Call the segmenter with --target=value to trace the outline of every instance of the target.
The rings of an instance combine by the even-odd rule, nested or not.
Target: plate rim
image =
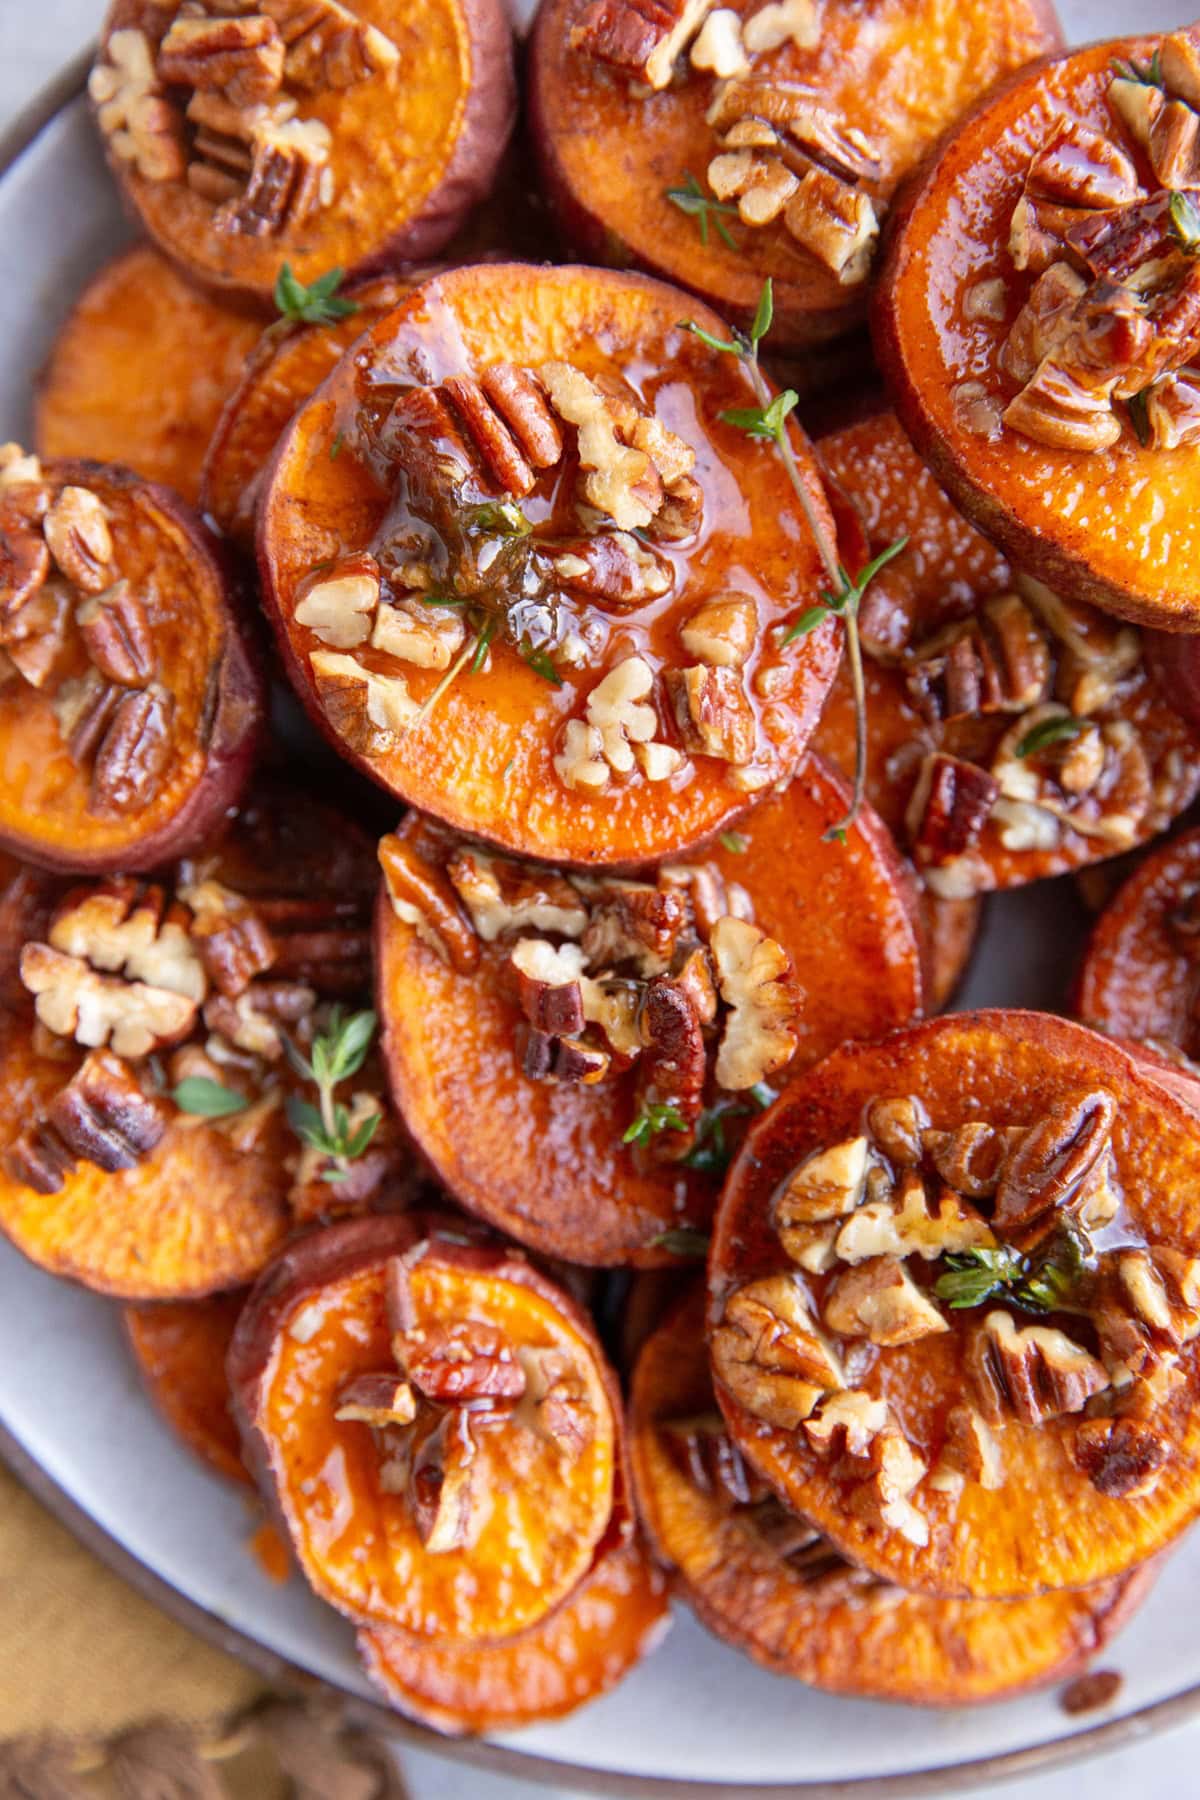
[[[629,1774],[564,1761],[479,1738],[450,1738],[380,1702],[302,1668],[246,1631],[205,1608],[158,1573],[104,1527],[56,1481],[0,1419],[0,1460],[66,1530],[100,1561],[174,1621],[284,1689],[305,1698],[320,1694],[335,1700],[350,1720],[431,1754],[541,1786],[564,1786],[612,1800],[803,1800],[930,1800],[1068,1767],[1177,1728],[1200,1715],[1200,1681],[1127,1714],[1039,1744],[891,1775],[744,1784],[679,1777]],[[94,40],[68,61],[0,131],[0,186],[20,159],[61,114],[83,97],[95,52]]]

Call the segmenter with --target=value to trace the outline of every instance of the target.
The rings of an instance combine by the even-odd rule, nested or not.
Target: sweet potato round
[[[1009,220],[1031,159],[1055,121],[1073,119],[1106,133],[1113,127],[1105,96],[1115,60],[1149,63],[1159,40],[1140,36],[1101,43],[1033,66],[989,94],[939,149],[902,200],[872,307],[876,351],[900,418],[922,456],[962,509],[1021,567],[1057,589],[1138,622],[1171,630],[1195,630],[1200,623],[1195,497],[1200,447],[1160,450],[1141,446],[1130,426],[1108,450],[1082,451],[1051,448],[1001,424],[993,437],[972,431],[958,389],[970,380],[1005,404],[1011,391],[998,366],[998,355],[1034,277],[1014,270],[1007,251]],[[998,278],[1010,284],[1003,318],[971,317],[965,297],[979,282]]]
[[[693,290],[729,318],[748,322],[765,276],[774,278],[777,317],[772,342],[796,347],[830,338],[861,319],[866,285],[842,286],[820,262],[798,247],[781,223],[751,229],[732,219],[725,222],[738,248],[730,249],[713,225],[703,242],[696,219],[685,215],[666,196],[690,174],[700,180],[720,145],[705,119],[713,83],[689,70],[688,78],[648,97],[630,92],[625,77],[570,45],[589,0],[542,0],[531,46],[530,115],[548,196],[568,239],[586,256],[622,266],[633,264]],[[929,143],[999,76],[1061,43],[1057,21],[1048,0],[1003,0],[1003,4],[944,5],[943,0],[873,0],[869,7],[833,0],[821,9],[819,42],[809,49],[790,42],[759,61],[776,79],[814,89],[841,128],[863,131],[882,165],[879,179],[865,184],[873,198],[886,201]],[[735,0],[734,11],[745,17],[759,10],[756,0]],[[613,13],[635,13],[617,0]]]
[[[615,1687],[657,1643],[669,1624],[666,1580],[636,1539],[605,1553],[575,1591],[548,1618],[509,1643],[468,1647],[417,1644],[399,1633],[375,1629],[358,1633],[358,1650],[368,1675],[399,1711],[451,1736],[513,1729],[567,1714]]]
[[[1086,1025],[1120,1038],[1158,1040],[1192,1056],[1200,1047],[1195,1011],[1198,977],[1192,937],[1171,923],[1200,887],[1200,831],[1191,831],[1152,851],[1118,890],[1096,921],[1077,980],[1075,1010]]]
[[[622,1138],[634,1115],[634,1075],[619,1073],[592,1087],[529,1080],[522,1072],[515,1040],[521,1011],[501,977],[511,943],[486,944],[477,974],[459,974],[394,913],[384,894],[377,913],[378,1006],[392,1091],[411,1133],[447,1187],[463,1205],[542,1253],[592,1265],[650,1265],[671,1260],[671,1252],[654,1241],[673,1228],[706,1228],[715,1198],[715,1178],[705,1170],[674,1165],[641,1170]],[[846,1039],[875,1035],[918,1014],[923,1000],[911,885],[889,839],[868,808],[844,846],[821,837],[844,813],[848,789],[819,759],[811,757],[784,793],[764,801],[747,817],[735,839],[709,846],[703,859],[753,897],[756,923],[791,955],[802,999],[793,1069],[804,1069]],[[454,846],[412,814],[399,833],[437,865]]]
[[[297,54],[315,50],[316,71],[294,76],[290,64],[275,91],[256,102],[269,108],[290,103],[294,125],[327,133],[327,156],[319,176],[324,191],[299,212],[290,171],[285,202],[276,210],[269,175],[264,207],[250,207],[243,222],[222,213],[222,203],[202,192],[191,171],[228,172],[229,151],[204,152],[204,132],[234,141],[233,169],[251,165],[251,139],[221,116],[197,130],[184,111],[198,99],[229,114],[231,97],[216,71],[202,76],[203,90],[181,77],[153,88],[171,108],[166,132],[176,145],[167,155],[123,157],[120,123],[107,96],[110,44],[115,31],[140,32],[152,62],[179,9],[146,0],[112,0],[102,29],[100,56],[90,84],[111,166],[127,202],[156,245],[191,277],[226,298],[267,308],[283,261],[306,285],[336,266],[355,274],[396,260],[430,256],[452,236],[471,207],[488,192],[513,124],[516,103],[510,23],[499,0],[355,0],[302,38]],[[347,36],[365,26],[382,33],[392,48],[373,70],[356,47],[345,51]],[[241,203],[236,179],[228,187],[235,210]],[[331,82],[326,58],[342,65]]]
[[[156,249],[139,243],[108,263],[83,291],[56,340],[35,390],[35,444],[42,456],[122,463],[147,479],[174,489],[192,506],[198,501],[204,454],[224,404],[239,382],[244,361],[260,337],[261,324],[198,292]]]
[[[926,1011],[931,1014],[947,1009],[965,977],[973,956],[983,918],[983,902],[978,898],[943,900],[922,887],[919,895],[918,908],[922,934],[924,980],[926,993]]]
[[[241,1457],[240,1435],[232,1416],[225,1358],[245,1295],[236,1293],[201,1301],[125,1307],[122,1317],[130,1348],[150,1398],[181,1441],[213,1471],[241,1485],[254,1485]]]
[[[701,600],[734,586],[758,605],[758,634],[744,671],[760,764],[778,777],[790,772],[801,757],[837,662],[837,630],[829,622],[786,649],[776,649],[774,630],[815,599],[822,582],[816,550],[776,450],[718,418],[721,411],[754,404],[748,375],[735,358],[711,350],[678,327],[690,311],[708,331],[723,336],[721,322],[677,292],[642,277],[579,268],[492,264],[449,272],[422,283],[339,366],[294,421],[281,443],[259,510],[258,545],[265,600],[289,674],[303,703],[339,751],[391,792],[464,830],[494,840],[510,851],[579,864],[634,863],[672,853],[722,828],[749,804],[720,756],[699,754],[666,780],[625,779],[598,793],[566,786],[553,766],[563,729],[611,666],[637,652],[655,669],[680,667],[677,629]],[[581,668],[561,665],[556,686],[498,634],[479,673],[462,668],[427,718],[395,730],[376,729],[367,718],[364,682],[316,678],[309,657],[326,649],[313,629],[294,620],[302,581],[399,529],[393,464],[369,466],[366,440],[397,393],[458,374],[485,371],[506,357],[535,369],[555,359],[639,385],[647,403],[698,452],[695,475],[704,492],[705,520],[694,548],[664,546],[677,575],[675,590],[616,617],[590,605],[579,619],[605,634],[606,645]],[[357,662],[383,675],[402,670],[412,701],[427,702],[443,677],[364,645]],[[565,461],[540,478],[528,505],[534,522],[562,510],[553,485],[566,477],[565,503],[572,519],[575,451],[567,444]],[[796,436],[796,456],[818,514],[825,506],[806,443]],[[769,672],[769,698],[754,684]]]
[[[1200,1160],[1194,1115],[1119,1047],[1077,1025],[1036,1013],[987,1011],[931,1020],[870,1046],[847,1046],[797,1081],[749,1133],[728,1178],[716,1219],[709,1266],[714,1331],[734,1286],[790,1267],[770,1221],[771,1196],[807,1154],[857,1134],[870,1100],[918,1095],[939,1130],[977,1119],[1001,1125],[1031,1125],[1058,1099],[1099,1088],[1117,1103],[1110,1141],[1126,1210],[1116,1242],[1165,1244],[1193,1257],[1200,1243],[1196,1199]],[[1004,1469],[1003,1485],[992,1489],[970,1480],[955,1503],[923,1478],[914,1493],[930,1529],[924,1547],[847,1503],[852,1494],[836,1463],[816,1455],[803,1431],[787,1432],[758,1420],[718,1381],[717,1397],[739,1449],[792,1509],[801,1513],[851,1560],[904,1587],[947,1597],[1014,1598],[1091,1584],[1123,1574],[1170,1543],[1200,1509],[1200,1376],[1194,1343],[1182,1351],[1178,1383],[1156,1407],[1153,1426],[1169,1448],[1157,1484],[1134,1499],[1100,1492],[1067,1452],[1077,1413],[1030,1424],[1011,1414],[996,1426]],[[881,1352],[855,1385],[890,1402],[919,1455],[932,1465],[940,1454],[947,1411],[964,1398],[966,1328],[979,1314],[946,1312],[949,1329]]]
[[[1091,1588],[1011,1602],[938,1600],[898,1590],[850,1566],[818,1537],[793,1561],[768,1534],[772,1516],[782,1523],[779,1504],[770,1498],[739,1503],[711,1483],[695,1479],[670,1441],[669,1424],[702,1418],[716,1407],[703,1349],[703,1292],[694,1290],[656,1331],[638,1357],[630,1399],[630,1453],[640,1517],[661,1560],[678,1571],[684,1596],[706,1626],[769,1670],[830,1692],[928,1706],[957,1706],[991,1700],[1074,1675],[1125,1624],[1155,1578],[1152,1566]]]
[[[495,1643],[538,1624],[584,1580],[602,1547],[627,1535],[619,1391],[583,1310],[514,1251],[493,1240],[469,1237],[455,1221],[410,1214],[335,1225],[299,1241],[278,1260],[252,1292],[234,1334],[228,1364],[235,1409],[251,1465],[278,1506],[302,1569],[316,1593],[362,1625],[390,1627],[420,1645]],[[417,1332],[460,1321],[498,1329],[507,1344],[564,1351],[583,1385],[595,1433],[567,1470],[552,1443],[530,1431],[507,1427],[499,1440],[482,1435],[476,1453],[487,1456],[491,1507],[474,1544],[426,1551],[405,1495],[381,1484],[381,1456],[366,1425],[334,1419],[336,1396],[353,1377],[395,1368],[385,1296],[390,1264],[405,1257]],[[508,1462],[514,1435],[530,1455],[520,1473]]]
[[[200,520],[174,495],[117,466],[63,460],[44,464],[41,482],[9,485],[0,500],[0,550],[7,559],[41,537],[40,510],[70,488],[88,490],[106,510],[114,550],[113,581],[123,578],[143,612],[150,643],[152,681],[166,698],[168,745],[166,759],[151,777],[140,777],[137,758],[114,796],[93,804],[94,760],[109,741],[103,737],[75,762],[61,732],[54,705],[67,681],[103,674],[68,615],[61,652],[39,687],[14,674],[0,688],[0,845],[40,866],[92,872],[151,868],[206,841],[238,800],[250,773],[261,720],[263,684],[227,568]],[[20,632],[19,603],[9,599],[8,630]],[[67,600],[84,598],[69,588]]]
[[[1014,594],[1025,600],[1021,577],[943,492],[915,452],[894,413],[879,412],[819,439],[818,452],[836,488],[841,536],[849,567],[858,568],[898,538],[907,537],[908,547],[883,568],[869,589],[862,610],[868,726],[867,794],[903,848],[916,856],[919,874],[946,900],[1022,884],[1086,866],[1157,835],[1194,798],[1200,783],[1196,730],[1179,714],[1155,676],[1156,663],[1143,642],[1141,660],[1124,673],[1113,695],[1083,712],[1103,727],[1134,731],[1149,774],[1145,809],[1119,841],[1060,822],[1055,843],[1013,846],[1013,832],[991,813],[965,854],[926,864],[908,809],[926,750],[942,747],[990,772],[1004,733],[1014,726],[1020,711],[978,711],[967,719],[931,724],[913,677],[914,652],[935,644],[940,630],[971,618],[989,597]],[[848,674],[841,670],[813,742],[845,771],[853,766],[854,710]],[[1066,646],[1045,624],[1053,671],[1046,695],[1057,695],[1057,671],[1070,660]]]

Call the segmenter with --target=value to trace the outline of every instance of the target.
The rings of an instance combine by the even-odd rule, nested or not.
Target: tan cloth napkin
[[[351,1731],[324,1705],[275,1698],[260,1677],[169,1618],[94,1558],[6,1472],[0,1469],[0,1800],[227,1800],[403,1800],[404,1789],[385,1751],[373,1739]]]

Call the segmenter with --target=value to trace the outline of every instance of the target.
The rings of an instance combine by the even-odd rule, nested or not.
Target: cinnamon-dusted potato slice
[[[125,1307],[122,1314],[125,1332],[142,1380],[160,1413],[188,1448],[215,1472],[239,1484],[253,1485],[242,1458],[240,1434],[232,1416],[225,1360],[245,1295],[238,1293],[197,1301]]]
[[[333,1008],[363,1007],[369,983],[368,915],[374,880],[369,847],[357,831],[309,797],[263,788],[215,850],[175,865],[156,883],[125,876],[40,897],[37,918],[45,934],[22,945],[17,962],[23,994],[0,1034],[0,1079],[10,1100],[0,1132],[0,1227],[22,1252],[51,1272],[127,1299],[189,1299],[249,1282],[297,1225],[377,1204],[404,1175],[409,1162],[384,1101],[379,1060],[347,1066],[333,1097],[345,1111],[345,1138],[362,1139],[353,1155],[333,1155],[299,1135],[318,1096],[289,1055],[309,1056],[316,1038],[339,1035]]]
[[[150,246],[139,243],[106,264],[84,290],[58,336],[35,389],[35,446],[42,456],[122,463],[147,479],[174,488],[190,505],[197,502],[204,455],[224,403],[238,384],[244,362],[260,337],[261,323],[211,299],[183,279],[169,261]]]
[[[848,1562],[810,1525],[788,1512],[745,1463],[716,1407],[703,1347],[704,1293],[694,1290],[644,1345],[635,1371],[630,1404],[630,1455],[639,1514],[662,1561],[678,1571],[684,1596],[705,1625],[768,1669],[830,1692],[930,1706],[955,1706],[989,1700],[1073,1675],[1123,1626],[1154,1580],[1152,1566],[1090,1588],[1011,1602],[941,1600],[902,1591]]]
[[[156,245],[190,276],[223,296],[262,305],[269,301],[284,261],[306,285],[336,266],[356,273],[395,260],[428,256],[443,245],[490,186],[512,125],[515,108],[511,29],[499,0],[260,0],[232,9],[221,0],[192,5],[169,0],[111,0],[89,86],[101,136],[123,195]]]
[[[943,899],[922,886],[919,896],[918,909],[922,932],[924,980],[926,993],[926,1011],[931,1014],[947,1008],[965,978],[977,941],[982,920],[983,903],[977,896],[960,899]]]
[[[235,1407],[252,1464],[277,1503],[301,1567],[317,1594],[363,1625],[390,1627],[415,1643],[466,1648],[507,1640],[543,1621],[578,1588],[600,1556],[628,1536],[619,1393],[591,1325],[576,1304],[514,1250],[442,1218],[414,1214],[334,1225],[287,1251],[252,1293],[234,1335],[228,1363]]]
[[[168,490],[144,482],[120,466],[78,461],[41,462],[9,444],[0,457],[0,845],[46,867],[94,871],[150,868],[205,841],[239,797],[250,771],[261,716],[262,685],[224,564],[199,520]]]
[[[665,1580],[637,1539],[606,1552],[576,1590],[549,1617],[513,1640],[492,1645],[428,1645],[387,1629],[362,1630],[358,1637],[358,1651],[369,1676],[399,1711],[452,1736],[510,1729],[563,1716],[613,1688],[656,1644],[669,1623]]]
[[[738,1136],[789,1070],[803,1069],[847,1038],[873,1035],[916,1016],[922,1005],[920,950],[908,879],[887,835],[868,808],[843,845],[822,837],[844,814],[848,790],[819,759],[811,758],[784,793],[761,802],[738,829],[691,859],[636,878],[582,876],[498,857],[414,813],[379,847],[385,880],[377,918],[378,1002],[392,1089],[410,1130],[448,1188],[468,1208],[543,1253],[589,1264],[661,1263],[709,1220],[719,1179]]]
[[[878,355],[899,415],[917,447],[960,506],[1024,569],[1065,593],[1138,622],[1174,631],[1200,625],[1194,493],[1200,461],[1200,414],[1193,362],[1200,314],[1200,274],[1189,248],[1187,203],[1169,199],[1193,180],[1180,146],[1195,129],[1197,28],[1160,37],[1136,36],[1088,47],[1034,67],[987,97],[942,146],[905,197],[881,275],[873,320]]]
[[[1200,779],[1196,731],[1170,705],[1152,671],[1142,633],[1017,572],[966,520],[922,465],[893,413],[883,412],[821,439],[821,459],[857,518],[838,513],[844,556],[857,569],[901,536],[909,543],[872,581],[862,611],[868,726],[868,794],[933,893],[947,901],[1025,883],[1116,855],[1159,834],[1195,796]],[[827,756],[849,769],[854,754],[854,713],[849,681],[843,673],[836,682],[814,741]]]
[[[337,296],[354,310],[323,323],[279,322],[262,334],[210,431],[203,471],[201,508],[241,550],[253,553],[255,509],[261,484],[281,435],[299,407],[312,396],[346,349],[397,304],[412,282],[390,274],[349,283]]]
[[[859,320],[883,218],[897,184],[935,138],[998,77],[1061,42],[1053,7],[1041,0],[947,6],[939,0],[874,0],[865,8],[848,0],[794,0],[715,7],[712,0],[677,0],[650,13],[628,0],[543,0],[533,36],[530,97],[534,130],[548,192],[566,235],[591,257],[645,268],[700,293],[725,315],[749,321],[765,276],[775,280],[777,340],[795,347],[828,338]]]
[[[1115,1578],[1167,1545],[1200,1509],[1200,1393],[1194,1341],[1200,1332],[1200,1226],[1195,1203],[1200,1156],[1194,1113],[1111,1041],[1045,1014],[991,1011],[933,1020],[870,1046],[846,1047],[800,1078],[750,1131],[726,1182],[710,1252],[710,1343],[718,1400],[741,1452],[780,1495],[856,1563],[909,1589],[978,1599],[1023,1597]]]
[[[1150,1040],[1167,1053],[1194,1059],[1200,1056],[1200,831],[1190,831],[1151,852],[1115,893],[1095,923],[1076,985],[1075,1009],[1086,1024],[1122,1039]]]
[[[720,828],[799,761],[837,660],[836,628],[830,623],[787,646],[781,638],[822,586],[817,551],[774,444],[754,440],[718,415],[755,404],[750,377],[737,358],[710,349],[678,325],[689,312],[713,335],[725,328],[678,292],[640,277],[578,268],[493,264],[451,271],[422,283],[341,362],[284,436],[260,506],[258,543],[265,598],[297,693],[341,752],[396,795],[509,850],[578,863],[633,863],[673,852]],[[799,434],[793,444],[812,505],[829,527],[812,458]]]

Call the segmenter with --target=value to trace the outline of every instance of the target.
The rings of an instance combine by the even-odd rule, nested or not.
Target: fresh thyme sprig
[[[331,324],[360,311],[358,303],[340,296],[338,292],[343,278],[341,267],[332,269],[306,286],[294,274],[289,263],[285,262],[281,268],[274,288],[274,303],[281,317],[292,321],[316,325]]]
[[[303,1141],[332,1160],[335,1166],[323,1172],[323,1179],[333,1183],[344,1179],[349,1172],[347,1164],[364,1154],[375,1134],[383,1114],[377,1111],[353,1127],[347,1107],[335,1098],[335,1090],[361,1070],[376,1029],[376,1014],[368,1010],[344,1016],[340,1008],[334,1008],[326,1032],[316,1037],[307,1058],[289,1040],[284,1040],[289,1061],[299,1077],[317,1087],[319,1105],[315,1106],[298,1094],[289,1096],[286,1106],[288,1121]]]
[[[1067,1305],[1085,1263],[1085,1246],[1075,1231],[1065,1228],[1057,1233],[1049,1249],[1034,1259],[1005,1246],[979,1247],[943,1256],[944,1271],[934,1284],[934,1293],[954,1310],[972,1309],[999,1295],[1025,1311],[1041,1315]]]
[[[688,1131],[688,1126],[675,1104],[643,1101],[637,1115],[621,1137],[624,1145],[644,1145],[652,1137],[665,1130],[684,1132]]]
[[[695,218],[702,244],[708,246],[710,221],[724,244],[733,252],[740,253],[741,248],[724,223],[725,217],[738,216],[738,207],[721,201],[706,193],[690,171],[685,173],[682,186],[665,189],[665,197],[683,213]]]
[[[180,1110],[187,1114],[212,1118],[231,1116],[245,1111],[250,1103],[243,1095],[208,1077],[192,1076],[181,1080],[169,1093],[169,1097]]]
[[[1162,88],[1163,78],[1161,67],[1161,51],[1156,48],[1148,65],[1140,65],[1133,60],[1113,59],[1111,66],[1114,72],[1121,78],[1141,85]]]
[[[830,585],[818,607],[810,608],[792,627],[784,641],[791,641],[833,614],[843,622],[855,712],[855,763],[851,802],[844,818],[825,832],[824,839],[845,842],[847,833],[857,820],[864,800],[867,756],[866,696],[858,624],[859,606],[869,584],[884,565],[906,547],[907,538],[898,539],[877,556],[853,581],[839,560],[836,546],[818,513],[798,466],[787,422],[799,399],[791,388],[773,397],[759,364],[759,346],[773,322],[773,284],[769,277],[764,283],[748,335],[734,329],[729,339],[720,339],[689,320],[679,325],[715,351],[736,356],[746,368],[759,403],[755,409],[730,409],[721,415],[724,421],[754,437],[774,443],[813,536]]]
[[[682,1160],[684,1166],[722,1177],[732,1159],[733,1147],[727,1142],[726,1122],[752,1117],[755,1111],[765,1111],[776,1098],[775,1092],[767,1083],[758,1083],[742,1097],[722,1098],[704,1111],[696,1122],[694,1146]]]
[[[1071,715],[1060,715],[1042,721],[1033,727],[1020,739],[1015,748],[1015,754],[1018,759],[1025,759],[1057,743],[1074,739],[1087,729],[1088,721]]]

